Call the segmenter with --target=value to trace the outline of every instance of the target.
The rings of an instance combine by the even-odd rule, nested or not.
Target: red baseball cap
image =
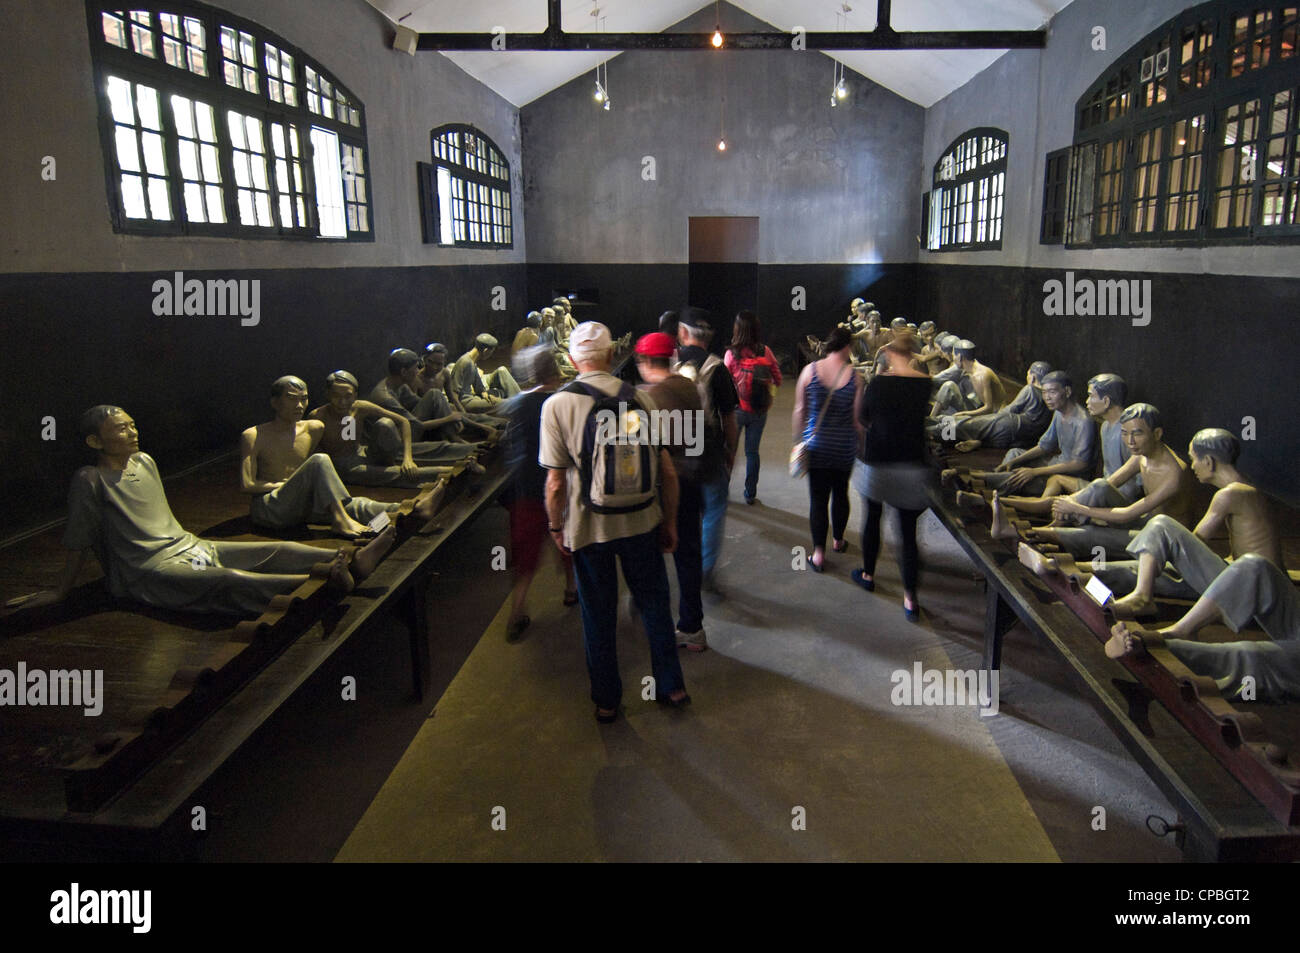
[[[634,351],[638,355],[661,358],[670,357],[676,348],[676,342],[670,335],[660,332],[654,332],[642,336],[637,342]]]

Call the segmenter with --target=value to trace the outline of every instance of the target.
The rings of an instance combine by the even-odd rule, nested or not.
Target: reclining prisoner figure
[[[936,394],[930,417],[935,418],[951,416],[959,419],[963,418],[996,413],[1002,406],[1005,400],[1005,393],[997,373],[975,358],[976,345],[968,340],[962,340],[953,347],[955,362],[961,369],[961,377],[956,381],[948,381],[941,384]]]
[[[250,516],[255,525],[281,530],[313,523],[329,523],[334,532],[347,538],[357,538],[369,532],[367,524],[381,513],[395,514],[406,508],[425,520],[432,518],[445,489],[441,484],[423,495],[403,503],[387,503],[350,495],[328,455],[316,451],[326,426],[318,420],[303,420],[308,400],[307,385],[299,378],[287,375],[273,382],[271,404],[276,414],[274,420],[248,428],[241,436],[241,492],[250,495]]]
[[[370,402],[406,418],[412,427],[412,434],[437,438],[432,441],[419,440],[413,445],[412,454],[417,463],[438,464],[437,455],[446,443],[469,443],[459,434],[467,424],[462,413],[450,408],[440,387],[430,387],[423,396],[417,397],[414,391],[420,371],[420,359],[412,350],[399,348],[390,352],[387,361],[388,375],[374,386],[368,398]],[[367,430],[368,444],[392,455],[400,449],[400,437],[392,423],[371,420]],[[480,464],[465,456],[469,470],[476,473],[484,472]]]
[[[351,373],[339,369],[326,378],[327,403],[313,410],[308,417],[325,425],[318,448],[329,455],[340,477],[347,483],[369,486],[388,486],[418,488],[423,484],[436,481],[452,472],[453,466],[416,465],[413,458],[412,425],[407,418],[368,401],[357,399],[358,382]],[[375,419],[383,419],[397,428],[401,445],[401,463],[396,465],[379,463],[359,438],[359,427]],[[450,460],[463,460],[475,453],[473,445],[462,443],[444,443],[440,451]]]
[[[1089,556],[1100,546],[1111,559],[1111,554],[1124,551],[1133,535],[1150,516],[1163,513],[1185,525],[1190,522],[1196,482],[1185,462],[1164,443],[1159,411],[1150,404],[1139,403],[1128,406],[1120,417],[1120,426],[1131,457],[1121,468],[1105,480],[1096,480],[1070,497],[1057,497],[1053,503],[1052,512],[1058,523],[1065,517],[1082,517],[1089,521],[1103,521],[1107,526],[1090,525],[1079,527],[1052,526],[1036,529],[1033,534],[1041,541],[1054,542],[1075,556]],[[1117,489],[1141,472],[1145,495],[1130,503]],[[995,493],[993,531],[1005,536],[1007,527],[1000,525],[1002,516],[1001,505]]]
[[[1045,361],[1035,361],[1026,373],[1026,383],[1012,402],[994,414],[985,414],[962,418],[956,422],[954,432],[957,442],[955,448],[957,452],[972,452],[986,446],[997,449],[1030,447],[1042,436],[1050,422],[1052,413],[1041,397],[1042,380],[1051,369]],[[930,427],[943,434],[943,425],[932,423]]]
[[[981,477],[986,486],[996,490],[1022,492],[1026,494],[1041,495],[1050,477],[1058,473],[1070,474],[1085,473],[1092,469],[1096,448],[1096,429],[1086,412],[1072,400],[1072,384],[1068,375],[1060,370],[1047,373],[1043,379],[1042,398],[1052,413],[1052,421],[1036,446],[1026,451],[1011,449],[995,471],[972,471],[970,476]],[[1045,457],[1046,462],[1038,466],[1026,466]],[[945,480],[950,479],[957,471],[944,471]]]
[[[1198,480],[1218,488],[1193,532],[1166,515],[1153,516],[1126,548],[1138,560],[1110,563],[1096,573],[1113,592],[1126,595],[1115,600],[1114,607],[1121,614],[1142,615],[1155,611],[1154,597],[1197,599],[1228,566],[1206,543],[1226,527],[1231,560],[1254,552],[1285,571],[1280,541],[1267,498],[1247,482],[1235,465],[1241,445],[1227,430],[1212,428],[1199,431],[1190,442],[1191,469]]]
[[[490,334],[484,333],[477,336],[474,347],[460,357],[452,368],[451,381],[453,393],[468,412],[493,412],[500,402],[518,394],[520,389],[507,367],[503,365],[484,378],[478,366],[482,360],[492,355],[497,346],[497,339]]]
[[[1144,655],[1161,644],[1195,673],[1214,678],[1221,693],[1229,699],[1241,694],[1244,677],[1253,678],[1256,699],[1272,701],[1300,700],[1300,591],[1284,571],[1261,555],[1252,552],[1231,563],[1209,583],[1204,592],[1182,619],[1157,631],[1149,631],[1132,622],[1120,621],[1112,629],[1112,637],[1106,644],[1106,654],[1113,658]],[[1255,620],[1270,640],[1204,643],[1193,640],[1197,632],[1221,618],[1235,633]]]
[[[237,542],[203,540],[182,528],[171,511],[155,460],[139,450],[138,433],[132,418],[120,407],[99,404],[84,413],[78,427],[87,445],[97,452],[97,465],[82,467],[73,477],[63,544],[69,551],[57,588],[11,600],[6,607],[32,608],[62,602],[71,590],[90,550],[96,552],[110,595],[162,608],[191,612],[257,616],[265,611],[274,596],[291,592],[311,577],[324,578],[330,588],[346,591],[371,572],[395,540],[391,527],[361,550],[348,546],[331,550],[291,541]]]

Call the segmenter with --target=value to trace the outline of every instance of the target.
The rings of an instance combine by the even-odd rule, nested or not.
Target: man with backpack
[[[704,415],[703,453],[687,461],[686,475],[700,486],[702,497],[702,550],[703,590],[718,593],[714,574],[723,539],[730,478],[738,441],[736,416],[739,400],[734,384],[721,359],[708,351],[714,332],[703,308],[687,307],[680,312],[678,334],[678,361],[672,370],[694,381],[700,394]]]
[[[677,477],[668,451],[649,442],[649,415],[657,409],[652,399],[611,375],[613,345],[609,331],[602,323],[586,322],[573,329],[568,352],[580,376],[548,398],[542,407],[539,462],[548,471],[544,493],[550,533],[561,553],[572,553],[581,609],[586,657],[597,721],[604,724],[616,721],[622,690],[616,654],[618,592],[617,559],[642,618],[650,646],[656,701],[675,708],[689,703],[675,644],[667,574],[662,554],[676,550]]]
[[[743,431],[746,466],[744,500],[747,505],[755,505],[760,462],[759,450],[767,413],[774,399],[774,392],[782,380],[779,364],[772,352],[761,340],[758,318],[753,311],[743,310],[737,314],[734,325],[732,343],[725,356],[725,364],[735,383],[739,398],[739,409],[736,416],[738,431]]]

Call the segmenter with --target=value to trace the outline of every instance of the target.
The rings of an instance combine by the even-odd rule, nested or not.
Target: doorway
[[[712,350],[720,353],[730,341],[733,320],[737,312],[744,309],[757,310],[758,288],[758,253],[759,219],[755,217],[723,216],[691,216],[689,220],[689,304],[709,310],[714,316],[715,335]]]

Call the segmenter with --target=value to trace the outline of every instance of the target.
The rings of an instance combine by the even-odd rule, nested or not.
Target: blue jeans
[[[725,471],[710,482],[701,482],[700,487],[702,502],[701,510],[702,518],[702,572],[707,575],[714,569],[721,550],[729,490],[729,476]]]
[[[580,602],[586,659],[591,685],[591,699],[598,707],[616,709],[621,699],[622,687],[616,652],[618,581],[615,557],[621,562],[623,576],[638,608],[650,643],[651,665],[656,687],[656,697],[664,697],[684,687],[671,612],[668,577],[656,530],[649,533],[586,546],[574,552],[574,566]]]
[[[701,591],[702,574],[701,525],[701,509],[702,499],[699,485],[689,479],[680,479],[679,484],[679,499],[677,515],[678,544],[673,556],[679,588],[678,629],[686,633],[697,633],[703,625],[703,613]]]
[[[759,449],[766,420],[766,413],[758,414],[746,412],[738,409],[736,413],[737,431],[743,431],[746,468],[744,487],[745,500],[755,499],[760,465]]]

